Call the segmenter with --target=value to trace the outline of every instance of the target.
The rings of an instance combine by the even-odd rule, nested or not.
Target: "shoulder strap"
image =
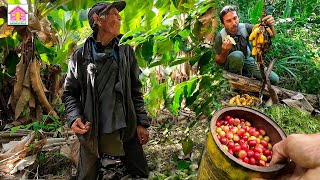
[[[240,31],[242,36],[247,39],[248,35],[248,32],[245,24],[243,23],[239,23],[239,29]]]
[[[227,33],[224,27],[220,32],[222,41],[222,43],[227,35]]]

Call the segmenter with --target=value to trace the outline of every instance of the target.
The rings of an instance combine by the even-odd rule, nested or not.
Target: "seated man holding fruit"
[[[216,53],[215,60],[216,58],[216,63],[224,67],[225,70],[238,74],[250,77],[254,77],[261,80],[261,75],[256,65],[254,58],[250,56],[251,54],[251,50],[248,38],[252,31],[253,25],[245,23],[239,23],[239,20],[235,6],[225,6],[221,11],[219,16],[222,23],[224,27],[215,37],[215,49]],[[274,33],[274,19],[270,14],[262,19],[262,21],[266,22],[271,28]],[[279,76],[275,73],[271,71],[269,78],[272,84],[277,84],[279,81]]]

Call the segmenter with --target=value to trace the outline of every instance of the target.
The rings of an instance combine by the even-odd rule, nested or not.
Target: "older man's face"
[[[121,18],[117,9],[115,8],[111,8],[108,13],[100,16],[101,25],[100,30],[105,31],[105,32],[110,34],[115,37],[120,34]]]

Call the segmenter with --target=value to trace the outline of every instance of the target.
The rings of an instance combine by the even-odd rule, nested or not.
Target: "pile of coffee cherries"
[[[265,130],[261,128],[257,128],[252,126],[250,122],[246,120],[233,117],[227,115],[222,119],[216,122],[216,130],[217,136],[220,142],[223,146],[225,150],[229,152],[229,153],[245,163],[253,165],[264,166],[269,166],[272,156],[272,147],[269,136],[267,136]]]

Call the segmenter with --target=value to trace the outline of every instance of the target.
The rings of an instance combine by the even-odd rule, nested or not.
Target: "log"
[[[229,82],[232,88],[236,90],[239,90],[247,92],[259,93],[261,85],[261,81],[251,78],[246,77],[236,74],[224,71],[223,75]],[[279,98],[279,100],[284,99],[286,99],[298,94],[299,92],[294,91],[272,85],[272,87],[275,91]],[[301,92],[308,101],[314,108],[318,109],[320,108],[319,95],[315,95],[311,94],[302,93]],[[268,97],[270,97],[270,95],[266,87],[265,87],[263,91],[263,94]]]
[[[16,138],[20,138],[29,134],[33,131],[31,130],[20,129],[15,132],[7,131],[1,131],[0,133],[0,137],[5,138],[12,137]],[[71,130],[69,130],[67,131],[59,133],[62,135],[60,136],[70,136],[76,134]],[[55,132],[43,132],[44,135],[49,136],[54,136],[55,134]]]

